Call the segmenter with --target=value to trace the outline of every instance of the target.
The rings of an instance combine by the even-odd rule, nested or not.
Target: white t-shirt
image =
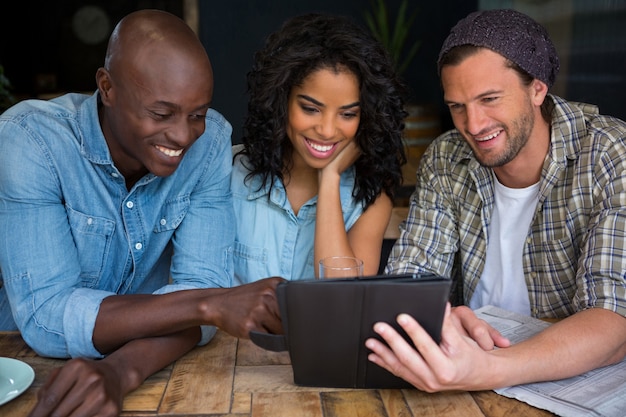
[[[527,287],[523,271],[522,257],[524,244],[538,201],[539,183],[520,189],[509,188],[499,183],[494,173],[495,187],[495,204],[489,227],[489,235],[485,266],[481,277],[469,304],[473,310],[485,305],[493,305],[525,315],[530,315],[530,307]]]

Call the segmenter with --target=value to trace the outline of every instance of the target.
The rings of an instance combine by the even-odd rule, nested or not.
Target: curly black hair
[[[267,37],[264,47],[255,54],[253,67],[247,76],[249,98],[247,115],[243,128],[242,142],[246,147],[240,152],[248,156],[246,167],[251,171],[246,180],[257,175],[261,176],[263,188],[267,183],[273,184],[276,178],[283,180],[284,173],[289,172],[293,147],[286,134],[289,95],[293,87],[301,84],[308,75],[320,69],[332,69],[336,71],[346,68],[358,77],[360,93],[360,121],[355,139],[362,153],[355,163],[356,180],[352,195],[358,201],[363,201],[367,208],[383,190],[391,199],[402,182],[401,167],[406,161],[402,137],[406,112],[404,108],[406,89],[395,70],[391,58],[382,45],[360,26],[345,17],[325,14],[312,13],[294,17],[286,21],[280,29]]]

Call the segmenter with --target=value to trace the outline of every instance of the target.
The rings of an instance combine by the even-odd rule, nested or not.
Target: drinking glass
[[[319,260],[319,279],[350,277],[359,277],[363,276],[363,260],[354,257],[338,256],[333,256]]]

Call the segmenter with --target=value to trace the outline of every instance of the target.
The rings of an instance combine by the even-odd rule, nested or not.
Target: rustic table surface
[[[427,394],[414,389],[398,390],[336,389],[295,386],[288,354],[265,351],[248,340],[238,339],[220,331],[207,346],[198,347],[171,365],[150,377],[136,390],[126,397],[122,416],[197,416],[242,417],[251,416],[292,417],[296,416],[317,417],[383,416],[388,417],[445,416],[474,417],[486,416],[499,417],[507,416],[544,417],[554,415],[518,401],[501,396],[492,391]],[[0,332],[0,356],[17,358],[29,364],[35,371],[35,381],[23,394],[0,407],[0,416],[25,417],[35,404],[37,391],[44,383],[51,370],[62,365],[65,361],[38,357],[25,343],[18,332]]]

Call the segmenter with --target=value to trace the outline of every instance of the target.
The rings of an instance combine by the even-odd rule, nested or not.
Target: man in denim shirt
[[[218,327],[238,337],[247,337],[249,330],[282,331],[273,289],[280,279],[269,279],[232,289],[232,250],[235,229],[230,192],[231,153],[230,124],[210,107],[213,88],[212,69],[205,50],[191,29],[180,19],[162,11],[146,10],[131,14],[121,21],[111,36],[104,65],[96,73],[97,91],[93,96],[69,94],[47,102],[31,100],[20,103],[0,116],[0,265],[3,283],[0,292],[0,329],[19,329],[27,343],[42,356],[73,358],[41,389],[34,415],[88,414],[96,410],[112,416],[120,413],[123,397],[152,374],[200,343],[206,343]]]

